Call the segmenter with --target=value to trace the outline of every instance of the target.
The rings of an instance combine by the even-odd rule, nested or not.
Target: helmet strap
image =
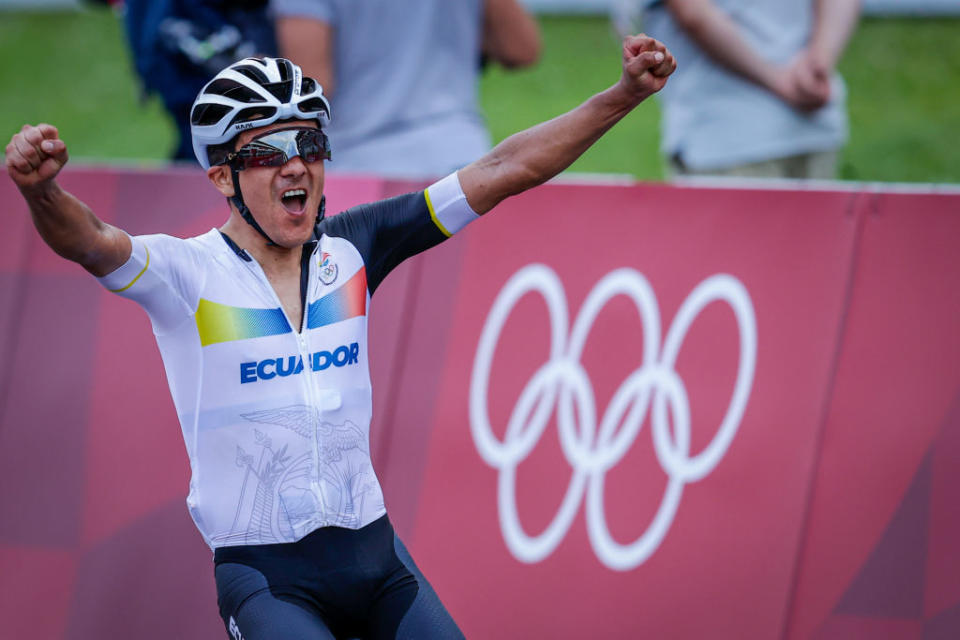
[[[231,174],[235,194],[228,198],[237,208],[242,218],[267,240],[267,246],[277,246],[275,242],[266,234],[257,222],[244,202],[240,186],[239,176],[239,172],[231,166]]]
[[[262,236],[267,240],[267,246],[277,246],[275,242],[265,233],[253,216],[249,209],[244,202],[239,180],[239,172],[235,169],[231,167],[231,174],[235,194],[227,199],[236,206],[242,218],[249,224]],[[322,194],[314,228],[314,237],[318,241],[320,237],[319,225],[325,216],[326,202],[326,196]]]
[[[319,241],[321,236],[320,225],[325,216],[326,202],[326,196],[322,194],[314,227],[314,241]]]

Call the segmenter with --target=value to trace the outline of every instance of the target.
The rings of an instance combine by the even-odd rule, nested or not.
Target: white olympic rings
[[[624,571],[637,567],[648,559],[663,540],[676,513],[685,484],[702,479],[716,467],[734,438],[748,401],[756,363],[757,337],[754,310],[748,293],[740,281],[728,274],[717,274],[702,281],[680,306],[660,351],[660,314],[656,298],[645,276],[628,267],[607,274],[588,295],[568,335],[568,309],[563,284],[548,266],[531,264],[520,270],[507,282],[493,304],[480,337],[472,373],[469,402],[471,431],[479,453],[485,462],[498,470],[498,509],[502,533],[509,549],[519,561],[534,563],[543,560],[559,545],[569,528],[586,490],[586,517],[590,542],[599,560],[611,569]],[[713,301],[725,301],[734,312],[739,330],[739,365],[731,401],[714,438],[698,455],[690,456],[690,412],[686,388],[674,369],[683,339],[699,312]],[[487,404],[490,371],[498,338],[515,304],[528,292],[538,292],[547,304],[551,329],[549,360],[539,368],[524,388],[509,419],[503,442],[493,434]],[[651,404],[652,438],[657,459],[669,479],[660,506],[644,533],[631,544],[619,544],[609,532],[603,506],[604,479],[607,472],[621,460],[638,435]],[[608,300],[623,294],[634,302],[643,326],[643,363],[618,387],[598,425],[591,381],[579,360],[592,324]],[[523,529],[516,506],[516,468],[535,448],[555,408],[562,452],[574,471],[556,516],[541,534],[530,536]]]

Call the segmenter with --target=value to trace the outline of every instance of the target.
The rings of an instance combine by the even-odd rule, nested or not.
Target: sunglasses
[[[256,137],[238,150],[229,154],[224,163],[236,171],[264,167],[279,167],[298,155],[305,163],[312,163],[321,160],[330,160],[331,152],[328,137],[318,128],[291,128],[271,131]]]

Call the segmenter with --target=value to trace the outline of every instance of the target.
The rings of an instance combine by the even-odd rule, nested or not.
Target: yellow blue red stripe
[[[365,315],[366,311],[366,304],[367,284],[365,272],[365,267],[360,270],[338,289],[315,301],[308,306],[307,328],[312,329],[331,324],[354,317]]]
[[[266,309],[233,307],[201,299],[196,312],[195,318],[202,346],[219,343],[281,334],[293,332],[281,308]]]

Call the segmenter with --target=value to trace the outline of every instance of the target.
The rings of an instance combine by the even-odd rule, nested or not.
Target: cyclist
[[[213,185],[230,200],[230,215],[224,226],[188,240],[162,235],[132,236],[99,220],[86,205],[59,187],[55,178],[68,159],[66,146],[53,125],[24,126],[6,148],[6,168],[27,202],[37,231],[54,251],[86,268],[108,289],[138,302],[151,318],[193,470],[187,504],[197,526],[214,555],[219,609],[233,640],[267,638],[446,638],[463,636],[392,530],[370,461],[368,439],[372,400],[367,363],[366,315],[370,297],[388,272],[403,260],[442,241],[509,196],[534,187],[560,172],[640,102],[663,87],[676,65],[671,53],[658,41],[641,35],[625,38],[620,81],[568,113],[506,139],[482,158],[421,191],[354,208],[335,217],[324,217],[324,161],[331,156],[325,129],[331,114],[321,87],[287,59],[248,58],[227,67],[202,89],[191,114],[193,148]]]

